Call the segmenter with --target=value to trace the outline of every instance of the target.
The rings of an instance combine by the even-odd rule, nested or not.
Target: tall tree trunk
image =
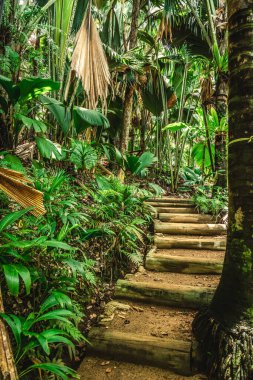
[[[122,129],[120,145],[120,150],[123,155],[126,151],[127,151],[130,131],[132,119],[133,98],[134,92],[134,85],[132,84],[127,87],[127,88],[125,92],[125,95],[123,107],[123,112]]]
[[[8,334],[7,329],[3,321],[1,319],[0,322],[0,379],[3,380],[18,380],[18,376],[15,364],[9,337]],[[0,312],[4,314],[4,309],[2,297],[1,288],[0,289]]]
[[[215,135],[215,161],[216,181],[214,189],[217,187],[226,188],[227,186],[227,132],[218,130]],[[215,93],[216,97],[215,101],[216,105],[216,109],[218,116],[220,122],[223,117],[226,117],[227,111],[228,87],[228,82],[227,73],[219,71],[216,83],[216,89]],[[217,39],[219,46],[220,54],[224,55],[226,52],[228,44],[227,37],[227,30],[223,28],[219,28],[217,25]],[[224,0],[220,0],[218,5],[219,7],[219,18],[217,22],[222,25],[226,23],[227,15],[226,5]]]
[[[218,130],[215,135],[215,166],[216,178],[215,187],[219,187],[226,188],[227,186],[227,156],[226,152],[227,148],[226,144],[227,140],[227,132]],[[216,110],[220,122],[223,117],[226,117],[227,111],[228,84],[227,74],[220,72],[218,78],[216,85]]]
[[[228,158],[229,204],[229,221],[226,253],[224,267],[220,283],[209,309],[198,314],[193,324],[193,331],[203,357],[203,362],[212,379],[227,380],[248,380],[253,379],[253,357],[252,353],[253,339],[253,240],[252,236],[253,214],[253,166],[252,162],[253,150],[251,139],[253,135],[253,64],[252,60],[253,42],[253,0],[228,0],[229,36],[229,135]]]
[[[132,111],[133,105],[134,87],[134,83],[130,83],[126,88],[125,97],[123,107],[123,119],[121,139],[120,148],[121,153],[124,154],[126,151],[128,146],[130,127],[131,129]],[[136,46],[137,39],[138,25],[138,20],[140,9],[140,0],[133,0],[132,16],[131,25],[131,29],[129,39],[129,48],[132,49]]]
[[[147,111],[145,112],[144,108],[141,112],[141,117],[140,134],[140,150],[142,154],[145,151],[146,147],[146,140],[145,142],[146,135],[147,119],[146,115]]]
[[[215,137],[215,165],[216,179],[214,188],[220,187],[225,189],[227,185],[227,163],[226,144],[227,136],[226,132],[216,132]]]
[[[3,14],[4,0],[0,0],[0,24],[1,26],[2,16]]]

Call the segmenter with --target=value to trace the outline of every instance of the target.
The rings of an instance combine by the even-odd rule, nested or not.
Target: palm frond
[[[99,99],[100,99],[103,105],[105,105],[108,92],[108,87],[110,83],[110,73],[106,57],[103,48],[101,40],[98,33],[97,28],[92,16],[90,8],[89,9],[77,35],[75,48],[72,57],[71,68],[82,82],[83,87],[86,92],[89,108],[95,109]]]
[[[43,215],[46,211],[43,204],[43,193],[25,184],[30,181],[25,178],[21,173],[6,169],[0,167],[0,189],[24,208],[30,207],[34,207],[30,212],[37,217]]]

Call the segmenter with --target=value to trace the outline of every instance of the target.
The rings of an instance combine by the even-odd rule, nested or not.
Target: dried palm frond
[[[33,158],[34,152],[36,147],[36,143],[34,142],[27,142],[29,143],[24,143],[20,145],[17,146],[14,153],[20,158],[23,160],[32,160]]]
[[[206,78],[201,78],[200,82],[201,86],[201,98],[202,104],[207,106],[209,110],[212,100],[213,92],[213,88],[211,76],[210,76]]]
[[[35,189],[34,189],[24,183],[31,183],[31,181],[25,178],[23,174],[15,171],[3,168],[0,168],[0,189],[24,208],[33,206],[35,208],[31,210],[31,213],[37,217],[43,215],[46,211],[43,204],[43,193]]]
[[[71,66],[71,70],[75,72],[77,77],[82,81],[82,84],[87,96],[88,107],[93,109],[95,109],[99,99],[101,100],[103,106],[105,106],[108,93],[108,87],[110,83],[110,73],[108,63],[103,48],[101,40],[91,13],[91,9],[89,9],[83,21],[80,29],[77,34],[75,47],[72,58]]]

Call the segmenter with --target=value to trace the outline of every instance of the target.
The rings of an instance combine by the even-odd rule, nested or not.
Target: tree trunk
[[[215,163],[216,181],[214,189],[216,187],[227,188],[227,155],[226,151],[227,147],[227,132],[218,130],[215,135]],[[219,71],[218,76],[216,83],[215,98],[215,102],[217,114],[220,122],[223,117],[226,117],[227,111],[228,89],[228,80],[227,73]],[[217,27],[217,38],[219,45],[220,54],[223,55],[225,54],[228,46],[226,31],[228,30],[221,28]],[[219,18],[218,23],[223,24],[226,22],[227,15],[225,2],[223,0],[219,2]]]
[[[1,319],[0,321],[0,379],[3,380],[18,380],[18,376],[15,364],[14,365],[14,360],[11,346],[7,330],[3,321]],[[2,299],[1,288],[0,289],[0,312],[3,313],[4,311],[3,303]]]
[[[252,162],[253,150],[251,139],[253,135],[253,64],[252,60],[253,42],[253,0],[228,0],[229,34],[229,135],[228,158],[229,204],[229,221],[226,253],[224,267],[220,283],[209,309],[198,314],[193,324],[193,331],[201,352],[204,366],[209,373],[211,379],[228,380],[248,380],[253,379],[253,357],[252,353],[253,339],[253,240],[252,236],[253,214],[253,166]]]
[[[142,154],[145,151],[146,147],[146,143],[145,139],[146,137],[146,133],[147,119],[145,110],[142,110],[141,113],[141,117],[140,134],[140,150]]]
[[[216,132],[215,137],[215,164],[216,178],[215,187],[220,187],[225,189],[227,185],[227,175],[226,171],[227,165],[226,142],[227,136],[226,132]]]
[[[120,146],[120,150],[123,155],[126,151],[127,151],[130,131],[132,119],[132,112],[133,102],[134,88],[133,84],[132,84],[127,87],[125,94],[125,97],[123,107],[124,107],[123,111],[122,130]]]
[[[126,87],[125,97],[123,107],[123,120],[121,140],[120,149],[121,153],[124,154],[128,148],[129,134],[131,126],[132,116],[133,99],[134,93],[134,84],[132,83]],[[140,10],[140,0],[133,0],[132,18],[131,25],[131,30],[129,38],[129,48],[132,49],[136,46],[137,39],[138,25],[138,18]]]
[[[2,16],[3,14],[4,0],[0,0],[0,24],[1,26]]]

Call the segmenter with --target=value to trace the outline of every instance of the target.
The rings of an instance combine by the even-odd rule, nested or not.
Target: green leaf
[[[111,7],[108,13],[107,14],[105,22],[103,24],[103,28],[100,34],[100,35],[102,42],[111,48],[117,51],[121,50],[122,43],[121,38],[122,34],[120,30],[119,20],[116,12],[114,7]],[[104,0],[100,1],[105,4]]]
[[[84,268],[81,262],[70,258],[68,259],[63,260],[63,263],[68,265],[71,269],[73,274],[73,277],[76,277],[77,272],[78,273],[82,274],[80,275],[85,278],[85,273]]]
[[[68,318],[74,318],[75,316],[76,315],[72,312],[66,309],[58,309],[46,313],[37,318],[33,321],[33,324],[41,321],[50,320],[60,320],[64,322],[68,322]]]
[[[70,157],[70,161],[75,164],[78,169],[85,169],[89,170],[93,168],[94,168],[97,163],[98,159],[98,156],[96,151],[89,143],[82,141],[75,141],[73,145],[72,152]]]
[[[19,292],[19,285],[20,281],[19,280],[19,276],[17,271],[14,265],[8,264],[4,265],[3,266],[4,273],[8,288],[11,294],[15,296],[18,296]]]
[[[205,144],[203,143],[198,143],[194,145],[192,149],[192,156],[193,158],[196,162],[199,167],[202,167],[203,163],[203,159],[204,161],[204,168],[209,167],[211,166],[211,162],[209,152]],[[214,158],[215,153],[215,149],[214,144],[211,144],[211,148],[213,157]]]
[[[138,169],[136,174],[140,174],[144,169],[146,169],[152,165],[157,161],[157,159],[154,154],[148,151],[146,152],[144,152],[139,158],[140,165]]]
[[[74,348],[74,344],[69,339],[61,335],[65,335],[67,334],[63,331],[58,329],[48,329],[50,330],[45,330],[40,333],[27,332],[30,337],[35,337],[38,341],[39,344],[48,356],[50,354],[50,350],[49,343],[63,343]],[[32,341],[32,344],[27,347],[29,348],[35,348],[36,346]]]
[[[81,133],[82,132],[86,129],[91,126],[102,126],[107,129],[110,125],[108,119],[101,113],[97,111],[93,110],[91,110],[76,106],[74,109],[73,113],[74,117],[74,125],[77,132],[77,133]]]
[[[96,176],[96,181],[99,189],[102,190],[108,190],[112,189],[112,187],[111,183],[106,177],[100,176]]]
[[[4,272],[7,284],[8,287],[11,294],[15,296],[18,296],[19,292],[19,284],[20,286],[19,276],[21,277],[25,285],[27,295],[28,294],[30,293],[31,285],[31,279],[30,272],[26,266],[19,264],[5,264],[7,265],[3,265]]]
[[[40,96],[40,99],[45,107],[51,112],[62,129],[62,130],[65,136],[69,130],[71,121],[71,114],[70,110],[57,100],[56,99],[45,96]]]
[[[1,108],[0,109],[2,109],[5,114],[8,113],[8,103],[4,97],[2,96],[0,96],[0,104]]]
[[[22,210],[14,212],[12,212],[7,215],[3,218],[1,219],[0,224],[0,232],[1,232],[16,221],[17,220],[21,218],[21,217],[32,209],[32,207],[29,207],[29,208]]]
[[[219,125],[219,118],[217,112],[214,107],[211,107],[210,112],[210,114],[216,127],[220,126]]]
[[[213,53],[215,61],[219,69],[220,67],[221,69],[221,56],[219,50],[219,48],[217,42],[215,42],[213,46]]]
[[[61,146],[60,148],[59,144],[56,145],[55,143],[48,139],[44,137],[36,137],[35,140],[38,148],[42,157],[49,159],[54,159],[59,160],[63,159],[63,156]]]
[[[14,104],[16,103],[18,99],[20,94],[20,90],[18,86],[14,85],[12,81],[8,78],[4,76],[0,75],[0,84],[4,89],[8,95],[9,99],[13,105]]]
[[[165,192],[165,191],[162,187],[157,184],[153,183],[149,183],[148,185],[151,189],[152,190],[154,191],[156,197],[158,197],[162,196]]]
[[[31,286],[31,275],[29,270],[26,266],[19,264],[14,264],[14,266],[17,272],[22,279],[24,283],[26,290],[26,294],[30,294]]]
[[[30,241],[24,240],[26,241],[19,240],[10,242],[6,244],[0,245],[0,249],[10,248],[12,247],[20,249],[26,249],[37,246],[45,246],[45,242],[47,238],[42,236],[39,238],[37,238]]]
[[[157,159],[154,155],[154,154],[148,151],[146,152],[145,152],[139,157],[132,155],[127,155],[125,161],[126,167],[132,174],[144,176],[147,172],[148,167],[150,167],[153,163],[157,161]]]
[[[5,156],[4,154],[4,159],[2,162],[5,167],[10,169],[13,170],[18,171],[22,173],[26,173],[26,171],[21,161],[17,156],[10,154],[6,154]]]
[[[40,312],[43,312],[48,309],[57,305],[59,305],[63,308],[64,308],[68,307],[69,309],[72,305],[72,302],[69,296],[59,291],[53,291],[51,295],[44,301],[40,308]]]
[[[30,128],[34,128],[35,132],[38,133],[43,133],[47,131],[47,125],[42,122],[38,120],[33,119],[25,116],[21,114],[16,114],[15,117],[16,119],[21,120],[26,127]]]
[[[155,46],[155,40],[149,33],[144,30],[138,30],[138,38],[143,42],[149,45],[150,45],[150,47],[154,48]]]
[[[20,95],[19,99],[22,103],[23,102],[30,100],[37,97],[42,94],[45,93],[52,91],[56,91],[60,89],[60,82],[56,82],[50,79],[36,78],[26,78],[21,81],[19,85],[20,89]]]
[[[40,345],[47,355],[51,354],[50,353],[50,350],[47,339],[44,337],[42,333],[40,334],[36,334],[36,337]]]
[[[70,368],[60,364],[52,363],[39,363],[41,364],[36,364],[29,367],[28,370],[38,369],[43,370],[47,372],[50,372],[54,374],[58,377],[63,380],[68,380],[71,378],[78,378],[78,377],[75,371]]]
[[[12,314],[8,315],[4,313],[0,313],[0,317],[5,320],[5,321],[9,326],[11,329],[18,347],[18,349],[21,345],[21,341],[22,325],[20,318]]]
[[[158,94],[157,91],[151,89],[151,90],[147,88],[143,88],[141,92],[142,99],[143,101],[144,107],[154,115],[156,116],[160,116],[160,115],[163,110],[163,101],[161,96],[159,92]]]
[[[176,123],[171,123],[164,127],[163,130],[164,131],[176,132],[189,127],[188,125],[182,122],[174,122]]]
[[[75,248],[71,246],[66,243],[55,240],[49,240],[45,242],[45,244],[46,246],[60,249],[67,250],[75,250]]]

